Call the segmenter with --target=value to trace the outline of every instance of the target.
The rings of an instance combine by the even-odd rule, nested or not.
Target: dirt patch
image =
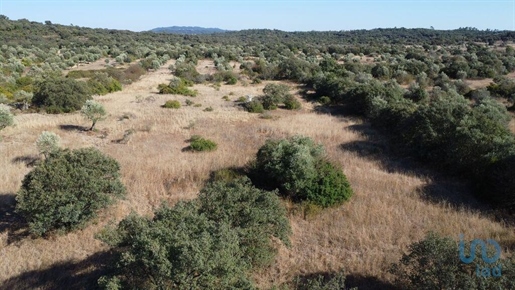
[[[486,88],[489,84],[493,82],[493,79],[491,78],[487,78],[483,79],[473,79],[475,80],[469,79],[465,80],[465,82],[470,88],[475,90],[481,88]]]

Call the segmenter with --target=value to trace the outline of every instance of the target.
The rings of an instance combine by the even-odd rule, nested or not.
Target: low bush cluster
[[[138,216],[133,214],[121,221],[117,227],[106,228],[98,237],[111,246],[117,255],[117,262],[113,264],[110,274],[99,278],[99,284],[106,289],[119,289],[123,288],[144,289],[255,289],[250,277],[253,270],[265,267],[272,263],[277,252],[271,241],[272,237],[288,245],[291,231],[285,210],[276,193],[260,190],[252,186],[248,177],[231,180],[208,183],[201,191],[198,198],[190,201],[182,201],[171,207],[164,205],[156,211],[152,219]]]
[[[279,188],[283,195],[291,198],[295,201],[308,201],[323,207],[327,207],[341,203],[349,199],[353,193],[349,183],[346,178],[341,169],[326,160],[324,153],[323,147],[314,143],[310,138],[301,136],[295,136],[291,138],[279,140],[268,140],[258,151],[252,174],[257,180],[257,184],[265,184],[273,188]]]
[[[189,148],[190,150],[199,152],[206,151],[212,151],[216,150],[218,145],[213,141],[208,139],[206,139],[198,135],[195,135],[190,138],[190,144]]]
[[[179,78],[174,78],[168,85],[164,84],[159,84],[158,89],[160,94],[175,94],[195,97],[199,93],[195,90],[192,90],[188,88],[194,85],[193,84],[192,82],[185,79]]]
[[[161,107],[166,108],[179,109],[181,107],[181,103],[177,100],[169,100],[167,101],[166,101],[164,105]]]

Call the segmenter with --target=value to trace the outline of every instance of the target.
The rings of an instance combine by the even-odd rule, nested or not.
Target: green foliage
[[[114,92],[123,90],[119,81],[110,76],[106,73],[95,73],[87,82],[88,86],[89,86],[92,93],[96,95],[103,95]]]
[[[261,99],[264,109],[268,110],[272,110],[277,109],[278,105],[285,102],[287,97],[291,97],[289,93],[289,86],[282,84],[276,84],[272,83],[266,85],[263,91],[265,95]],[[290,105],[294,105],[294,102],[290,99]]]
[[[291,110],[297,110],[301,108],[302,106],[300,102],[294,97],[291,95],[289,95],[285,97],[284,104],[286,109]]]
[[[12,126],[14,122],[13,114],[10,112],[10,108],[8,106],[1,104],[0,105],[0,130],[1,130],[9,126]]]
[[[22,102],[23,104],[23,108],[24,110],[28,109],[29,105],[32,100],[33,96],[33,93],[24,91],[25,90],[21,90],[19,91],[18,91],[13,94],[13,99],[14,97],[15,101]]]
[[[318,99],[320,100],[318,100],[321,105],[329,105],[331,103],[331,99],[327,96],[323,96]]]
[[[487,264],[477,257],[472,264],[464,264],[459,258],[459,252],[457,243],[448,238],[443,238],[431,232],[424,240],[415,243],[409,246],[409,253],[404,255],[398,263],[391,265],[390,272],[396,276],[396,284],[403,289],[425,290],[436,289],[511,289],[515,286],[515,277],[514,264],[512,260],[502,259],[495,264]],[[476,276],[476,267],[492,267],[501,265],[502,273],[501,277],[493,277],[481,278]]]
[[[175,65],[173,72],[175,75],[177,77],[193,83],[194,82],[198,79],[199,75],[200,75],[196,69],[195,64],[189,62],[183,61],[185,62],[180,62]]]
[[[102,104],[92,100],[87,100],[85,104],[83,105],[81,109],[81,113],[84,117],[92,122],[92,125],[89,130],[93,130],[97,122],[106,118],[107,114],[103,105]]]
[[[210,106],[208,107],[207,107],[202,111],[208,112],[212,112],[214,109]]]
[[[186,106],[190,106],[194,104],[194,102],[188,99],[187,98],[185,102]]]
[[[316,145],[309,137],[295,136],[291,138],[279,140],[269,140],[259,149],[254,167],[254,175],[259,177],[265,183],[274,188],[279,188],[283,194],[290,197],[296,201],[300,201],[307,200],[324,207],[335,205],[349,199],[352,194],[350,186],[344,174],[336,167],[324,159],[324,151],[321,145]]]
[[[338,168],[329,162],[324,160],[322,160],[317,162],[316,167],[317,175],[307,186],[305,190],[305,194],[299,194],[301,198],[312,202],[323,207],[328,207],[349,200],[353,193],[353,192],[347,179],[340,168]]]
[[[96,216],[97,212],[112,203],[114,197],[120,197],[125,193],[125,189],[119,179],[119,166],[116,160],[104,155],[96,149],[92,148],[74,150],[63,150],[50,153],[48,157],[25,176],[21,188],[16,197],[16,211],[27,220],[31,232],[36,235],[43,235],[53,230],[68,231],[81,226]]]
[[[190,90],[188,87],[193,85],[193,83],[185,79],[179,78],[175,78],[168,84],[170,85],[160,84],[158,87],[159,93],[162,94],[176,94],[195,97],[199,93],[195,90]]]
[[[186,202],[180,202],[173,207],[163,206],[156,211],[153,219],[142,218],[133,214],[126,218],[115,228],[106,228],[100,235],[100,239],[112,246],[118,255],[118,262],[114,264],[112,275],[103,277],[98,281],[106,289],[120,287],[131,289],[255,289],[250,280],[250,272],[252,268],[268,265],[276,254],[269,237],[275,237],[289,245],[288,236],[291,232],[285,210],[274,193],[259,190],[253,187],[248,179],[242,178],[227,182],[219,182],[209,183],[200,193],[198,199]]]
[[[285,209],[278,198],[275,192],[264,191],[253,187],[249,179],[245,177],[226,182],[224,181],[208,183],[201,191],[198,198],[200,205],[200,211],[211,220],[226,224],[237,230],[241,246],[243,250],[243,258],[247,264],[257,267],[266,267],[272,263],[276,252],[269,237],[279,238],[285,245],[290,245],[289,236],[291,232]]]
[[[36,141],[36,146],[40,154],[42,154],[47,158],[51,155],[49,154],[55,153],[59,151],[59,147],[60,137],[56,134],[52,132],[47,131],[43,131],[40,135]]]
[[[88,87],[84,82],[77,81],[73,79],[63,78],[51,78],[36,83],[34,95],[31,102],[36,106],[41,108],[45,108],[47,113],[66,113],[75,111],[80,109],[91,96],[91,92]]]
[[[236,101],[237,102],[245,102],[248,100],[244,97],[243,96],[239,97]]]
[[[245,103],[244,106],[247,111],[253,113],[263,113],[264,111],[264,107],[262,103],[258,100],[253,100]]]
[[[169,108],[178,109],[181,107],[181,103],[177,100],[170,100],[166,101],[164,105],[161,107],[165,108]]]
[[[190,140],[190,144],[189,149],[195,151],[199,152],[206,151],[213,151],[217,149],[217,145],[214,141],[207,139],[201,137],[197,135],[193,135]]]

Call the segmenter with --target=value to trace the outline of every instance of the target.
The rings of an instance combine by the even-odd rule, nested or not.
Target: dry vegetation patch
[[[305,218],[292,204],[290,218],[293,230],[291,249],[282,247],[274,266],[255,277],[260,287],[267,287],[285,282],[295,276],[312,273],[337,271],[343,268],[350,274],[376,277],[387,282],[390,278],[386,271],[390,264],[397,261],[410,243],[420,240],[431,230],[457,239],[460,232],[471,238],[494,238],[502,244],[514,243],[515,235],[512,230],[481,213],[481,209],[467,197],[469,189],[464,185],[408,167],[396,166],[394,158],[388,160],[386,146],[380,141],[372,141],[366,132],[373,132],[368,125],[354,119],[314,113],[311,105],[303,101],[303,109],[299,111],[278,110],[271,113],[279,118],[264,119],[239,109],[233,101],[242,95],[260,95],[265,84],[242,86],[224,85],[218,90],[208,85],[194,85],[199,97],[172,96],[184,105],[178,110],[167,110],[160,107],[170,96],[157,94],[157,84],[169,82],[171,76],[167,67],[173,62],[169,62],[160,69],[145,75],[138,81],[126,86],[123,91],[106,95],[101,99],[109,115],[105,121],[98,123],[96,132],[81,132],[80,127],[89,124],[79,114],[53,115],[28,114],[16,116],[17,126],[2,131],[3,139],[0,143],[0,201],[7,201],[0,210],[0,284],[30,271],[42,271],[35,276],[45,280],[54,275],[44,271],[54,264],[69,261],[79,261],[106,250],[106,246],[93,237],[110,220],[119,221],[132,211],[149,216],[163,201],[173,204],[180,200],[193,199],[212,170],[233,166],[243,166],[254,158],[256,152],[267,138],[281,138],[299,134],[307,136],[324,145],[330,160],[341,164],[355,193],[350,202]],[[44,130],[58,133],[62,146],[72,148],[93,146],[117,160],[121,166],[122,180],[127,187],[128,197],[102,213],[96,223],[76,232],[47,239],[13,238],[13,225],[8,215],[12,215],[12,202],[24,176],[31,169],[23,162],[14,162],[16,158],[35,156],[37,152],[34,144],[38,135]],[[192,135],[200,135],[217,142],[218,150],[204,154],[183,151]],[[424,192],[429,195],[455,196],[447,202],[433,202],[422,196]],[[127,130],[133,130],[128,144],[113,142],[123,137]],[[184,106],[186,99],[202,104],[202,107]],[[199,73],[208,64],[203,61],[199,61]],[[207,106],[214,107],[212,112],[202,111]],[[230,94],[231,103],[221,99]],[[28,281],[21,288],[35,286]]]

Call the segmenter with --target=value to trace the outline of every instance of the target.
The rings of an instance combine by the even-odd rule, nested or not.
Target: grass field
[[[156,95],[158,83],[167,83],[171,77],[167,63],[163,68],[147,74],[139,81],[125,87],[123,91],[95,98],[104,104],[109,114],[108,120],[97,123],[97,132],[85,132],[78,129],[91,125],[77,113],[62,115],[27,114],[16,116],[16,126],[1,131],[0,155],[0,274],[0,287],[39,288],[52,288],[55,279],[66,274],[62,287],[83,285],[73,279],[83,279],[88,272],[95,278],[95,265],[80,262],[97,258],[108,248],[93,237],[107,223],[120,220],[132,211],[149,216],[163,201],[172,204],[180,200],[194,198],[211,171],[230,166],[243,166],[253,158],[258,148],[269,138],[279,138],[299,134],[308,136],[325,146],[329,158],[342,165],[355,193],[350,202],[307,218],[286,201],[293,231],[291,248],[282,247],[274,266],[254,275],[258,285],[265,289],[289,280],[298,275],[335,272],[343,269],[357,281],[361,289],[373,288],[392,281],[386,270],[392,262],[397,262],[410,243],[422,239],[429,230],[457,239],[461,232],[468,238],[494,238],[504,246],[515,244],[515,231],[491,218],[486,208],[470,197],[470,190],[467,185],[392,156],[388,147],[367,123],[349,117],[315,112],[312,105],[302,100],[304,108],[299,111],[276,110],[270,113],[277,118],[264,119],[239,109],[233,101],[243,95],[259,95],[266,83],[255,85],[222,85],[219,90],[209,85],[195,85],[199,97]],[[127,198],[105,210],[96,221],[82,230],[48,239],[27,237],[13,211],[15,195],[25,174],[31,170],[24,162],[37,157],[35,142],[39,134],[44,130],[54,132],[61,137],[63,147],[76,148],[93,146],[118,160],[122,169],[122,179],[128,190]],[[184,152],[189,136],[198,134],[218,142],[218,150],[207,153]],[[168,100],[178,100],[184,105],[178,110],[160,108]],[[126,143],[118,142],[130,129],[135,130]],[[184,106],[186,98],[203,106]],[[293,93],[299,89],[289,84]],[[203,111],[211,105],[213,112]],[[227,94],[231,101],[221,99]]]

